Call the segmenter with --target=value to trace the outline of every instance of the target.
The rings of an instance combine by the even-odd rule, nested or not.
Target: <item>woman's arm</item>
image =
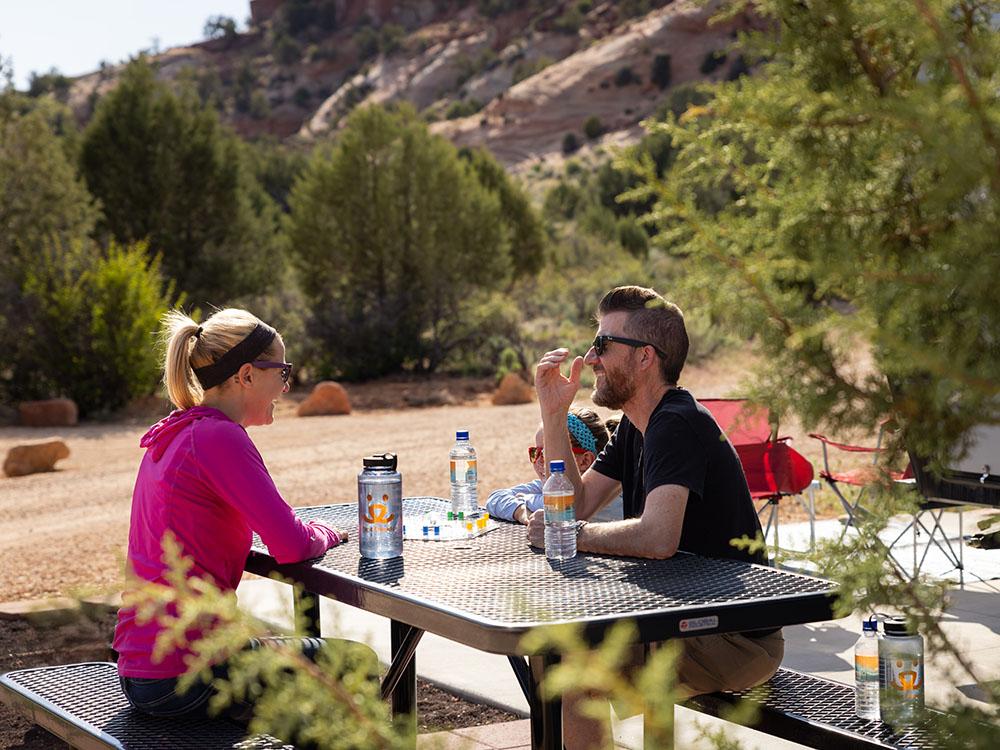
[[[257,449],[241,426],[230,423],[215,423],[197,427],[193,434],[194,449],[203,479],[221,497],[238,511],[252,530],[258,533],[272,556],[280,563],[296,562],[320,555],[347,537],[323,522],[302,522],[280,495]]]

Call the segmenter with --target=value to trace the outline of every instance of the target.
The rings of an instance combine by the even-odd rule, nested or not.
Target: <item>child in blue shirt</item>
[[[526,483],[509,488],[496,490],[488,498],[486,508],[490,516],[525,524],[532,512],[543,508],[542,486],[546,475],[543,447],[543,431],[540,426],[536,433],[533,446],[528,449],[529,459],[538,478]],[[609,420],[607,426],[594,411],[586,407],[572,406],[567,417],[567,426],[570,436],[572,450],[581,475],[590,466],[607,443],[610,436],[609,430],[617,426],[617,420]]]

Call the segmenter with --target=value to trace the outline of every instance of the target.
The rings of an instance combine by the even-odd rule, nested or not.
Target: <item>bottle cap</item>
[[[466,429],[462,430],[456,430],[456,440],[461,441],[465,441],[469,440],[469,431]]]
[[[364,468],[381,468],[393,470],[397,469],[397,456],[395,453],[388,452],[384,453],[378,453],[363,457],[363,464]]]
[[[550,463],[550,472],[565,472],[565,462],[562,460],[551,460]]]
[[[893,617],[885,620],[883,624],[883,629],[886,635],[905,636],[914,634],[905,618],[897,617]]]
[[[878,628],[878,623],[874,616],[872,616],[867,620],[863,621],[862,626],[864,632],[877,632]]]

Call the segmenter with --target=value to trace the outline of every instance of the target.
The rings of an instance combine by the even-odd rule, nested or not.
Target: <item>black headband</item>
[[[194,373],[204,390],[217,386],[239,371],[242,365],[254,360],[269,347],[277,335],[277,331],[265,324],[259,322],[248,335],[213,364],[193,369]]]

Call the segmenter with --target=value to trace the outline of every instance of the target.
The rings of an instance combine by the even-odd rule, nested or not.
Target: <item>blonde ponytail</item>
[[[164,382],[171,402],[179,409],[187,409],[201,404],[204,399],[204,391],[194,374],[193,369],[215,363],[227,352],[248,336],[261,321],[257,317],[242,309],[228,308],[216,312],[200,326],[191,318],[178,310],[169,311],[163,318],[165,346],[164,367]],[[266,354],[273,356],[276,343],[282,340],[279,335]]]
[[[201,403],[204,394],[192,371],[191,356],[192,342],[197,338],[200,328],[194,320],[176,309],[167,313],[163,319],[166,340],[164,368],[164,381],[170,401],[179,409],[188,409]]]

